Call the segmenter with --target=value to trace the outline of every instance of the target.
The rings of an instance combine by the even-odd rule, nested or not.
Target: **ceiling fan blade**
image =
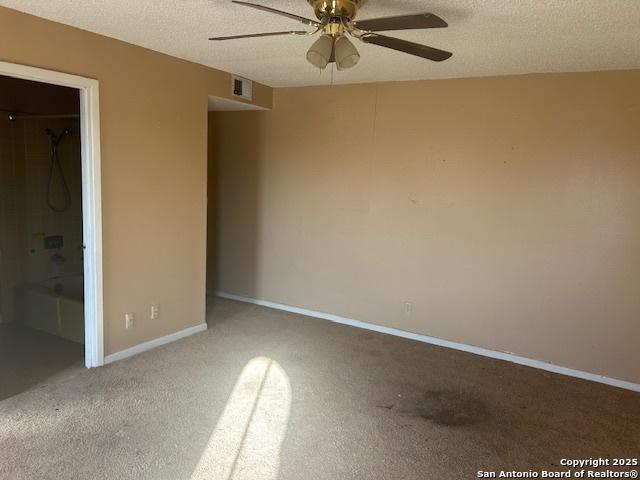
[[[449,25],[443,19],[431,13],[388,17],[369,19],[353,22],[356,27],[362,30],[377,32],[378,31],[401,30],[435,28],[445,28]]]
[[[273,32],[252,34],[238,35],[232,36],[212,37],[208,39],[211,40],[218,41],[225,40],[229,40],[247,38],[264,37],[286,35],[305,35],[309,33],[306,31],[282,31],[280,32]]]
[[[310,25],[316,27],[320,25],[320,23],[314,20],[313,20],[293,14],[261,5],[251,3],[237,0],[232,0],[232,2],[241,5],[271,13],[283,16],[302,22],[303,24]]]
[[[445,60],[451,57],[453,53],[442,50],[396,38],[375,34],[367,34],[360,37],[363,42],[373,44],[392,49],[438,62]]]

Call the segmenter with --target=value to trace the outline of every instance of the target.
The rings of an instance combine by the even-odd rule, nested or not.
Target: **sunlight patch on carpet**
[[[275,480],[278,476],[280,465],[280,449],[285,435],[291,407],[291,387],[288,375],[276,361],[265,357],[256,357],[247,364],[239,377],[223,412],[191,477],[192,480],[209,480],[213,479],[226,480]]]

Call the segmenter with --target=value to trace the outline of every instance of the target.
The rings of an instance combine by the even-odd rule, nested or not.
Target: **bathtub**
[[[84,308],[83,275],[76,275],[49,279],[41,283],[25,284],[17,289],[17,302],[18,312],[17,319],[28,327],[46,332],[84,345]]]

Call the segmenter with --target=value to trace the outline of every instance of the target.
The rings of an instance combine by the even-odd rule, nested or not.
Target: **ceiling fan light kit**
[[[343,70],[351,68],[357,64],[360,59],[360,56],[357,50],[351,41],[346,36],[340,36],[334,40],[334,54],[336,65],[338,70]]]
[[[250,34],[209,38],[216,41],[285,35],[299,35],[308,36],[321,33],[320,37],[311,46],[306,55],[308,61],[316,68],[325,69],[329,63],[336,63],[338,71],[354,67],[360,59],[360,55],[348,36],[356,38],[365,43],[376,45],[439,62],[451,57],[453,53],[393,37],[381,35],[375,32],[393,30],[408,30],[432,28],[444,28],[448,26],[446,22],[434,14],[428,13],[379,18],[355,21],[358,10],[365,4],[367,0],[307,0],[314,10],[317,21],[262,5],[238,0],[231,0],[236,4],[279,15],[298,21],[313,29],[308,31],[304,30]]]
[[[306,56],[308,61],[317,68],[325,69],[332,57],[334,45],[334,38],[330,35],[324,34],[316,40],[309,49]]]

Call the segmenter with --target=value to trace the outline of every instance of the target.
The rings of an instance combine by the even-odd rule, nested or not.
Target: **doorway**
[[[27,325],[77,344],[83,344],[84,364],[87,368],[101,366],[104,362],[103,337],[102,250],[99,100],[98,80],[0,61],[0,75],[14,81],[19,80],[75,95],[77,110],[71,112],[68,106],[51,104],[47,111],[39,111],[32,106],[11,112],[0,112],[27,140],[32,135],[36,141],[45,143],[46,158],[40,158],[41,164],[29,177],[29,181],[38,185],[40,189],[30,201],[43,209],[43,216],[66,220],[48,233],[45,228],[36,228],[33,219],[24,218],[27,244],[19,246],[28,257],[22,271],[28,273],[14,293],[1,292],[5,286],[0,284],[0,298],[5,299],[1,306],[5,323],[18,313]],[[73,186],[74,173],[70,158],[75,155],[79,167]],[[52,293],[48,299],[38,298],[48,292]],[[6,263],[10,257],[4,254],[0,260]],[[39,99],[33,95],[29,100],[33,103]],[[24,176],[26,172],[12,172]]]

